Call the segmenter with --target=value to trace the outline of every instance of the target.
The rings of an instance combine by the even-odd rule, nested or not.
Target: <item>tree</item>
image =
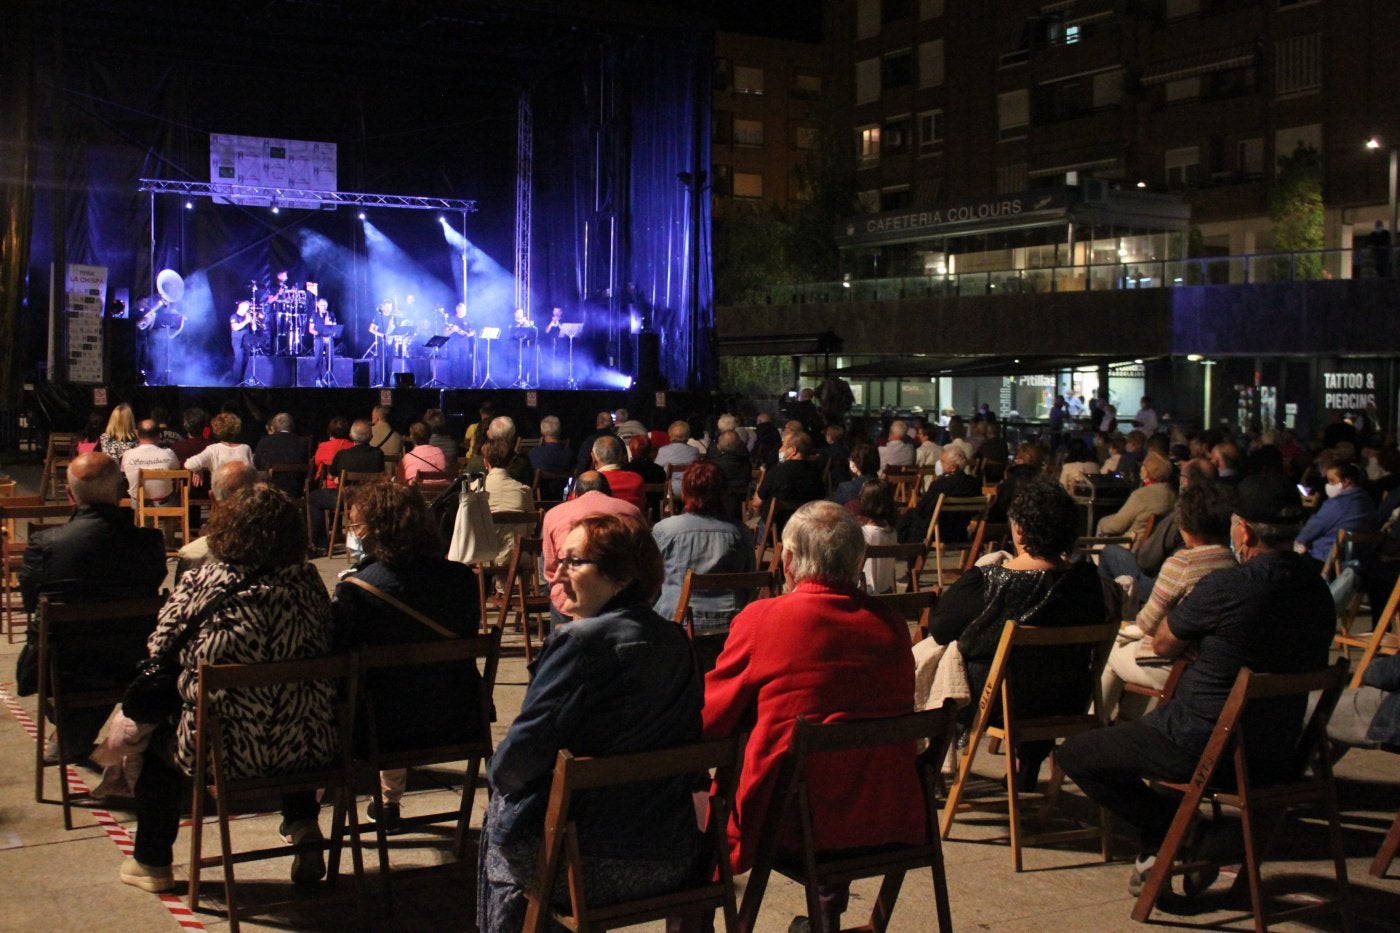
[[[1289,252],[1320,251],[1323,247],[1324,230],[1321,157],[1318,151],[1299,140],[1292,155],[1277,158],[1278,171],[1272,188],[1270,209],[1274,228],[1274,245],[1277,250]],[[1322,258],[1317,252],[1295,258],[1292,275],[1299,279],[1316,279],[1322,276]]]
[[[722,214],[716,213],[713,218],[713,266],[715,302],[722,305],[752,303],[760,300],[758,292],[769,285],[793,281],[796,273],[787,260],[792,231],[774,206],[760,202],[734,204]]]

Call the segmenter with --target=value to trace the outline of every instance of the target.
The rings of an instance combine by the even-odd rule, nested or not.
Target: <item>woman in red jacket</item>
[[[912,710],[914,669],[907,624],[877,599],[865,594],[859,583],[865,543],[859,523],[840,505],[819,499],[796,510],[783,531],[783,566],[789,589],[785,595],[752,603],[735,617],[717,665],[706,678],[704,729],[707,738],[728,736],[752,725],[729,831],[731,854],[736,874],[752,867],[758,836],[775,789],[774,785],[798,715],[816,723],[904,715]],[[826,851],[898,842],[924,842],[921,793],[914,766],[915,748],[911,746],[849,753],[844,761],[834,760],[809,782],[817,848]],[[822,890],[822,901],[828,929],[839,929],[839,916],[846,908],[848,885]],[[799,846],[795,831],[783,840],[784,849]]]

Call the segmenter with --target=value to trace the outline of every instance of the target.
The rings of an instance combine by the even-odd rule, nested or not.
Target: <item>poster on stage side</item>
[[[67,348],[67,381],[78,384],[105,384],[102,322],[108,284],[108,271],[106,267],[75,264],[68,264],[65,285],[65,344]]]

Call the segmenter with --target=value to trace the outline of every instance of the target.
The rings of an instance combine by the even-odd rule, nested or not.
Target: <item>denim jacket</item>
[[[506,846],[540,840],[556,756],[564,748],[579,756],[612,755],[665,748],[700,741],[703,686],[688,642],[682,630],[624,591],[597,615],[555,628],[531,666],[532,676],[520,713],[492,757],[488,775],[492,789],[505,797],[501,817],[488,828],[492,844]],[[571,815],[578,825],[580,848],[585,855],[638,859],[681,858],[692,851],[697,833],[689,778],[648,782],[576,796]]]
[[[1379,743],[1389,751],[1400,751],[1400,654],[1374,659],[1363,674],[1363,684],[1387,692],[1367,729],[1367,740]]]
[[[662,554],[665,570],[665,580],[660,594],[653,607],[662,618],[673,619],[687,569],[692,569],[699,573],[732,573],[752,571],[754,567],[754,546],[747,528],[720,518],[692,513],[685,513],[663,519],[654,526],[652,533]],[[734,593],[692,594],[690,604],[697,628],[723,628],[747,602],[747,597],[736,598]]]

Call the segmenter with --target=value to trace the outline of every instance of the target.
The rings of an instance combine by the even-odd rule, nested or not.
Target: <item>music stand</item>
[[[492,342],[500,338],[502,328],[496,327],[483,327],[478,334],[478,338],[486,342],[485,374],[481,383],[477,388],[497,388],[491,377],[490,366],[490,354]]]
[[[160,385],[171,385],[171,370],[170,366],[171,342],[176,334],[183,328],[184,319],[181,314],[168,308],[164,308],[156,312],[153,328],[165,331],[165,366]]]
[[[517,381],[511,387],[516,388],[527,389],[532,387],[523,370],[524,358],[524,346],[527,341],[533,341],[537,344],[538,330],[532,326],[516,326],[511,328],[511,336],[518,341],[518,362]]]
[[[263,344],[259,341],[254,341],[247,351],[248,355],[247,363],[250,374],[242,381],[238,383],[238,387],[266,387],[266,384],[259,379],[257,373],[257,361],[264,355]]]
[[[339,324],[327,325],[322,324],[318,328],[317,341],[320,342],[325,354],[324,366],[317,380],[317,385],[321,387],[339,387],[334,375],[334,357],[335,341],[341,337],[344,331],[344,325]]]
[[[430,363],[431,371],[431,379],[422,388],[446,388],[445,384],[440,381],[437,374],[440,350],[451,338],[446,335],[434,335],[423,346],[431,351]]]
[[[583,328],[583,322],[562,323],[559,330],[569,341],[568,368],[568,375],[567,388],[576,390],[580,387],[574,376],[573,367],[573,347],[574,339],[580,335]]]

